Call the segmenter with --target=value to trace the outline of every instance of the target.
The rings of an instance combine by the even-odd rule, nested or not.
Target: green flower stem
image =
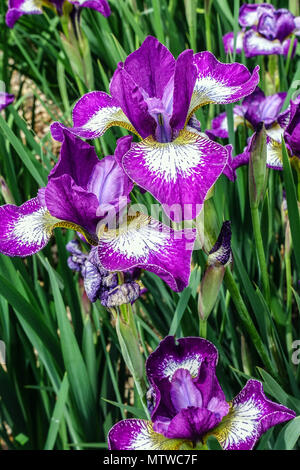
[[[272,375],[276,378],[276,372],[275,372],[269,357],[265,349],[264,345],[254,324],[251,318],[244,302],[242,298],[240,293],[239,288],[236,283],[231,272],[229,266],[226,270],[224,280],[227,288],[231,296],[236,308],[238,314],[241,321],[248,333],[255,347],[265,366]]]
[[[268,275],[265,255],[264,250],[263,243],[260,226],[260,219],[259,215],[258,206],[254,205],[251,209],[252,222],[257,254],[260,268],[265,297],[268,305],[270,306],[271,302],[270,288]]]
[[[199,319],[199,336],[205,339],[207,338],[207,320],[205,320]]]
[[[140,344],[137,327],[136,326],[131,304],[124,304],[119,307],[119,313],[116,319],[116,330],[120,345],[122,355],[126,365],[131,373],[144,410],[147,418],[150,419],[147,406],[146,395],[147,389],[143,374],[145,368],[143,357],[139,349]]]
[[[293,340],[292,329],[292,280],[291,257],[291,248],[286,247],[285,252],[285,257],[286,279],[286,294],[287,298],[286,302],[287,308],[286,337],[286,341],[288,353],[292,351],[292,344]]]

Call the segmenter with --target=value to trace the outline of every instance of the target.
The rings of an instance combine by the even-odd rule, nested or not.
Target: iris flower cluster
[[[233,53],[235,47],[237,53],[245,52],[246,57],[254,57],[260,55],[288,55],[291,47],[294,55],[297,45],[297,39],[292,38],[300,35],[300,17],[296,17],[289,11],[283,8],[276,10],[274,6],[268,3],[263,3],[259,4],[245,4],[241,6],[239,14],[239,22],[242,28],[235,37],[233,32],[226,34],[223,38],[225,51]]]
[[[73,7],[75,11],[80,11],[84,7],[90,8],[98,11],[106,17],[110,15],[110,8],[107,0],[9,0],[8,9],[6,16],[6,24],[11,28],[14,26],[16,21],[23,15],[42,14],[43,12],[43,7],[49,8],[55,11],[60,16],[64,13],[64,8],[69,9]]]

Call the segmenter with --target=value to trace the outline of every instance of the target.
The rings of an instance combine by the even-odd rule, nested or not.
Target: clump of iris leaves
[[[41,253],[25,260],[0,256],[0,339],[6,343],[6,368],[0,367],[0,435],[2,446],[11,449],[70,449],[107,448],[106,438],[108,430],[119,420],[126,417],[145,417],[123,361],[109,313],[98,303],[91,305],[89,315],[84,307],[78,277],[68,269],[65,245],[76,235],[69,231],[65,233],[57,231],[55,238]],[[213,200],[221,224],[224,217],[232,222],[234,266],[233,274],[248,312],[255,324],[270,361],[265,365],[252,343],[224,283],[213,312],[209,318],[207,336],[218,348],[220,356],[217,375],[227,397],[235,396],[249,377],[260,378],[269,397],[300,413],[300,368],[293,365],[286,338],[300,339],[299,292],[297,288],[300,277],[300,227],[298,210],[289,213],[294,244],[291,259],[292,290],[286,291],[286,259],[284,255],[285,229],[281,209],[284,188],[287,192],[289,207],[296,207],[297,180],[287,161],[284,172],[269,171],[267,190],[260,206],[261,228],[271,286],[271,313],[263,296],[260,271],[254,244],[248,193],[248,167],[242,167],[234,184],[222,176],[216,184]],[[50,132],[41,140],[33,134],[36,119],[35,104],[38,100],[54,122],[63,116],[70,120],[72,105],[87,89],[75,79],[69,62],[60,45],[60,22],[49,10],[43,15],[30,15],[22,17],[11,31],[4,25],[6,2],[0,2],[0,77],[9,92],[12,72],[19,78],[19,88],[14,107],[5,110],[5,119],[0,116],[0,171],[7,183],[17,204],[35,196],[39,187],[44,185],[49,171],[58,157],[52,153]],[[82,13],[81,25],[91,47],[96,90],[108,90],[109,81],[118,63],[138,47],[149,34],[157,37],[176,56],[188,47],[195,51],[210,50],[223,62],[234,60],[225,55],[221,36],[238,28],[239,1],[215,0],[109,0],[113,13],[108,19],[87,7]],[[179,336],[198,336],[197,288],[205,268],[206,257],[200,250],[193,254],[193,269],[189,287],[179,294],[172,292],[161,279],[145,271],[142,281],[148,290],[147,295],[136,302],[137,322],[145,356],[156,347],[161,339],[170,333]],[[257,449],[291,449],[299,447],[299,424],[291,429],[286,425],[270,429],[259,442]],[[292,84],[300,78],[300,49],[287,68],[285,58],[277,57],[281,91],[293,92]],[[116,137],[121,137],[123,132],[113,127],[95,144],[99,155],[113,154]],[[23,86],[28,86],[28,77],[33,98],[32,121],[26,124],[23,117],[27,99],[21,95]],[[230,132],[230,140],[237,154],[243,151],[248,134],[241,126],[237,133]],[[204,130],[224,108],[217,106],[197,112]],[[251,69],[259,63],[263,75],[268,63],[268,57],[246,58],[240,55],[237,59]],[[137,201],[149,205],[153,202],[150,194],[143,195],[137,189],[133,195]],[[286,7],[287,2],[272,0],[274,7]]]

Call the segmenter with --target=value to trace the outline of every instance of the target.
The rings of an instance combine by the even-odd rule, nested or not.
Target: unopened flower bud
[[[265,128],[263,123],[261,123],[257,131],[253,136],[250,143],[249,180],[249,188],[250,204],[252,208],[257,206],[262,198],[265,190],[266,170],[267,156],[266,133]]]

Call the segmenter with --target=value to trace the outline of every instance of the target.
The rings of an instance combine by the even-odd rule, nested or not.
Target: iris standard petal
[[[249,380],[243,390],[233,400],[231,404],[231,409],[228,415],[224,417],[221,423],[212,433],[219,441],[224,450],[252,450],[260,436],[270,428],[280,423],[293,419],[296,415],[296,413],[282,405],[270,401],[264,394],[261,382],[254,380]]]
[[[192,444],[180,439],[167,439],[162,435],[154,432],[152,423],[148,421],[136,419],[128,419],[120,422],[113,426],[108,435],[108,444],[109,450],[178,450],[185,444]]]
[[[117,69],[114,74],[110,84],[110,91],[112,96],[119,104],[123,112],[131,124],[142,138],[148,137],[150,135],[154,135],[156,127],[156,121],[149,113],[147,104],[140,88],[135,82],[133,77],[126,70],[123,63],[119,63]]]
[[[151,137],[137,144],[133,144],[131,148],[124,156],[122,160],[123,167],[128,176],[141,187],[151,193],[162,204],[169,217],[176,221],[190,220],[196,217],[200,212],[207,193],[222,173],[228,159],[228,153],[227,149],[205,137],[183,130],[174,142],[164,143],[159,143]]]
[[[95,234],[97,224],[99,221],[97,214],[99,203],[96,195],[87,191],[76,184],[69,174],[65,174],[57,178],[52,178],[49,182],[46,188],[45,195],[46,205],[52,216],[56,217],[59,219],[66,220],[74,224],[81,226],[91,234]]]
[[[18,256],[23,257],[31,255],[41,250],[48,242],[51,237],[53,228],[59,220],[51,216],[47,208],[41,204],[38,197],[25,202],[22,206],[8,205],[0,206],[0,216],[1,220],[0,229],[0,252],[8,256]]]
[[[17,20],[22,16],[28,14],[43,14],[42,8],[40,8],[35,0],[9,0],[8,6],[8,10],[6,14],[6,23],[8,27],[12,28]]]
[[[83,96],[76,104],[73,110],[73,127],[69,128],[58,122],[53,123],[51,126],[51,133],[53,138],[58,141],[62,142],[64,138],[64,129],[66,129],[73,134],[86,139],[94,139],[99,137],[105,133],[107,129],[113,126],[118,126],[123,127],[132,132],[137,133],[122,110],[118,102],[107,94],[99,91],[93,91]]]
[[[139,48],[127,57],[124,63],[124,68],[132,77],[137,85],[145,91],[150,98],[155,97],[161,99],[163,98],[165,88],[174,74],[175,66],[175,59],[168,49],[155,38],[151,36],[148,36]]]
[[[265,3],[253,5],[246,4],[242,5],[240,9],[239,16],[239,22],[241,26],[245,27],[249,27],[253,26],[257,24],[261,15],[265,13],[271,13],[275,11],[275,9],[273,5]]]
[[[167,379],[171,381],[175,373],[180,369],[184,369],[188,371],[194,379],[198,376],[203,360],[208,359],[212,367],[216,366],[218,359],[218,354],[217,350],[213,344],[206,340],[198,337],[181,338],[176,341],[174,336],[168,336],[162,340],[157,348],[148,358],[146,364],[146,370],[147,376],[151,384],[157,383],[162,380]]]
[[[98,252],[100,262],[103,267],[109,271],[126,271],[135,267],[147,270],[156,274],[160,277],[175,291],[181,291],[188,285],[190,274],[190,266],[191,256],[195,239],[195,231],[191,229],[187,229],[179,231],[175,231],[155,220],[143,214],[140,214],[128,220],[128,223],[116,230],[109,230],[103,233],[99,241]]]
[[[199,107],[210,103],[221,104],[226,104],[235,102],[251,94],[255,89],[259,81],[259,66],[257,66],[251,74],[247,68],[243,65],[238,63],[228,64],[224,64],[218,61],[212,53],[208,52],[202,52],[194,55],[194,62],[197,68],[197,78],[190,106],[189,116]]]

